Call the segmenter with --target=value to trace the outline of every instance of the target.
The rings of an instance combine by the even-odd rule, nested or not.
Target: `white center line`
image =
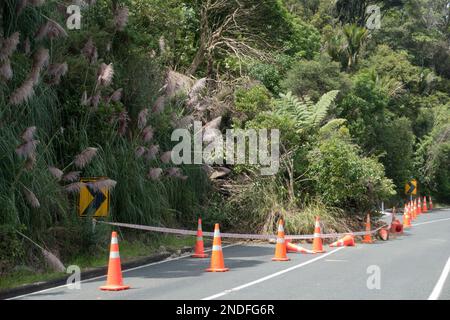
[[[416,226],[428,224],[437,222],[450,220],[450,218],[445,218],[443,219],[439,219],[425,222],[417,223],[412,224],[413,227]]]
[[[428,298],[428,300],[436,300],[438,299],[440,295],[444,285],[447,277],[450,272],[450,257],[449,257],[440,277],[433,290],[431,294]]]
[[[348,260],[341,260],[329,259],[324,260],[327,262],[348,262]]]
[[[281,275],[302,267],[322,259],[345,248],[346,247],[340,247],[328,253],[321,255],[316,258],[307,261],[289,268],[280,271],[264,277],[254,281],[248,283],[222,292],[202,299],[203,300],[212,300],[221,297],[230,293],[239,291],[243,289],[257,284],[268,280]]]

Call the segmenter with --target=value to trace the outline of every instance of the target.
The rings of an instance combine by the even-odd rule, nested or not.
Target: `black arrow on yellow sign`
[[[91,186],[87,185],[86,184],[86,188],[89,192],[92,197],[91,201],[80,214],[81,216],[85,216],[89,214],[91,211],[95,215],[100,208],[103,204],[104,202],[108,200],[108,197],[100,190],[94,190]]]
[[[412,194],[413,193],[415,189],[415,185],[410,181],[409,183],[408,181],[408,187],[409,185],[408,192],[410,194]]]
[[[93,198],[91,202],[89,204],[81,214],[83,216],[87,215],[90,212],[97,212],[97,211],[107,199],[106,195],[100,190],[99,191],[95,191],[91,186],[87,185],[86,186],[86,187]]]
[[[408,195],[416,195],[417,193],[417,180],[413,179],[405,184],[405,193]]]

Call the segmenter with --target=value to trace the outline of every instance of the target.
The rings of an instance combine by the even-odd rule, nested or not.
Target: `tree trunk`
[[[194,75],[200,66],[204,61],[206,52],[203,47],[202,45],[197,52],[192,63],[187,72],[187,75]]]

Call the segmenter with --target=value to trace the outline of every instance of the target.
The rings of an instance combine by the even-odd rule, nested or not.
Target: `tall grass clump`
[[[325,228],[331,232],[338,231],[348,231],[346,223],[342,219],[344,216],[343,210],[331,207],[327,205],[317,197],[305,198],[301,201],[297,197],[291,198],[281,175],[272,177],[257,177],[241,184],[234,184],[231,192],[231,196],[224,201],[223,206],[225,213],[224,221],[227,227],[236,231],[264,233],[272,233],[276,232],[278,222],[280,218],[283,218],[286,224],[286,231],[291,234],[311,234],[314,229],[314,222],[316,217],[319,216]]]
[[[80,253],[95,251],[107,238],[107,227],[99,226],[92,233],[91,217],[79,218],[77,213],[79,190],[87,184],[81,182],[81,177],[108,177],[91,185],[96,188],[109,187],[111,192],[111,220],[152,225],[193,225],[209,189],[208,181],[201,168],[194,166],[175,167],[170,162],[171,113],[175,111],[169,105],[159,114],[153,113],[153,105],[160,94],[165,74],[162,57],[148,58],[148,46],[134,44],[139,33],[127,27],[129,23],[128,9],[123,7],[112,10],[110,1],[98,1],[98,6],[90,5],[83,11],[83,29],[79,32],[69,32],[64,29],[65,14],[55,1],[35,2],[5,0],[0,5],[0,242],[0,273],[9,272],[17,264],[28,264],[37,269],[51,252],[66,262]]]

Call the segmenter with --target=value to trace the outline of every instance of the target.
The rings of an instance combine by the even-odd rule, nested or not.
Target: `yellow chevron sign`
[[[408,195],[416,195],[417,193],[417,180],[414,179],[405,184],[405,194]]]
[[[79,204],[79,215],[83,217],[91,214],[95,217],[104,217],[108,216],[109,212],[109,207],[110,197],[109,190],[106,188],[97,191],[92,188],[88,183],[80,189]],[[80,181],[85,183],[94,182],[101,179],[97,178],[84,178]]]

